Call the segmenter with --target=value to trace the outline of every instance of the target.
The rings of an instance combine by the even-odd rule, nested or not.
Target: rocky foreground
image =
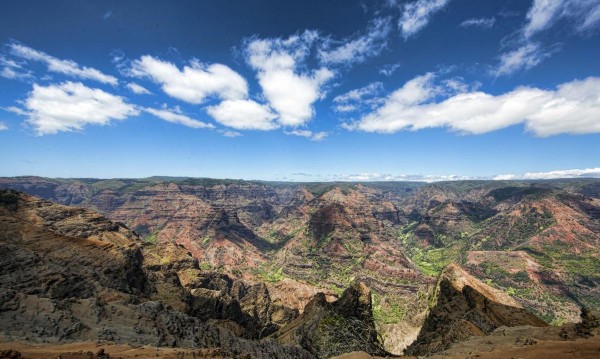
[[[285,239],[284,245],[265,241],[248,228],[235,212],[223,209],[208,227],[214,234],[198,256],[183,243],[169,240],[147,241],[122,223],[112,221],[94,211],[60,205],[16,191],[0,190],[0,343],[1,357],[121,357],[326,358],[356,351],[371,356],[390,357],[389,348],[409,345],[405,353],[421,356],[465,357],[474,352],[484,354],[515,351],[515,358],[536,353],[534,347],[552,355],[570,349],[584,357],[598,349],[598,315],[584,311],[581,323],[551,327],[526,307],[527,303],[485,283],[454,263],[444,267],[436,282],[429,280],[404,252],[402,241],[393,238],[389,224],[401,212],[383,211],[380,203],[366,210],[361,204],[374,200],[376,193],[334,189],[315,199],[299,188],[300,195],[310,200],[281,208],[269,228],[284,227],[303,217],[309,232]],[[234,267],[219,271],[205,255],[221,241],[243,253],[251,238],[254,248],[263,247],[268,265],[293,263],[283,272],[234,275]],[[489,260],[488,254],[495,253],[497,258],[509,252],[471,251],[466,265]],[[582,282],[579,293],[595,293],[594,276],[583,275],[593,283]],[[323,277],[323,282],[311,282],[311,276],[329,272],[332,277],[343,275],[343,280]],[[354,254],[368,253],[344,274],[345,263],[355,261]],[[518,255],[508,264],[531,259],[513,250]],[[331,283],[347,283],[346,289],[332,289]],[[402,323],[419,326],[414,335]],[[309,239],[318,246],[308,251],[304,247]],[[530,263],[529,277],[541,271]],[[539,285],[548,279],[534,276]],[[332,259],[322,263],[325,253]],[[307,272],[309,280],[298,280]],[[392,334],[396,346],[388,344]],[[585,224],[593,229],[594,221]]]
[[[371,293],[365,285],[359,282],[330,302],[322,292],[310,300],[302,314],[291,308],[272,303],[265,284],[234,280],[223,274],[201,271],[198,261],[177,244],[160,246],[146,245],[122,224],[112,222],[92,211],[62,206],[14,191],[0,191],[0,333],[3,342],[21,341],[56,344],[89,341],[98,341],[139,346],[205,349],[224,357],[281,358],[303,358],[326,357],[350,349],[366,349],[373,354],[385,354],[376,334],[372,312]],[[350,327],[362,330],[348,330],[340,334],[337,329]]]

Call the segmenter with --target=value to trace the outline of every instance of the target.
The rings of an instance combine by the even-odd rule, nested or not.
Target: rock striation
[[[451,344],[465,340],[472,336],[484,336],[501,326],[511,327],[525,325],[537,327],[546,327],[546,323],[523,308],[510,296],[483,283],[470,275],[457,265],[453,263],[446,267],[440,275],[431,308],[416,341],[407,348],[407,353],[414,355],[424,355],[439,352],[449,348]]]
[[[299,345],[306,349],[318,358],[328,358],[332,356],[355,350],[362,350],[374,355],[388,355],[384,349],[376,330],[372,313],[371,292],[363,282],[357,282],[345,291],[338,300],[330,303],[326,299],[324,294],[319,293],[307,304],[304,311],[300,316],[284,327],[273,336],[279,343],[290,345]]]
[[[247,339],[266,336],[264,332],[237,335],[234,326],[219,325],[218,320],[221,316],[244,329],[244,319],[256,323],[254,329],[269,328],[270,320],[260,315],[250,316],[243,314],[264,307],[267,314],[273,314],[280,309],[261,302],[265,300],[264,286],[255,288],[232,284],[241,294],[233,295],[226,310],[225,300],[213,302],[222,308],[220,312],[214,307],[208,307],[209,313],[200,314],[200,308],[206,309],[210,295],[193,293],[181,284],[183,280],[189,286],[213,286],[219,279],[195,278],[189,271],[198,271],[198,262],[179,247],[165,249],[168,255],[156,261],[137,236],[123,225],[112,222],[98,214],[87,210],[62,206],[21,193],[10,191],[0,191],[0,334],[4,341],[17,340],[58,343],[93,340],[163,347],[204,348],[218,348],[231,356],[245,355],[260,358],[312,358],[310,352],[298,346],[281,345],[273,339],[255,340]],[[285,322],[287,316],[294,317],[294,311],[279,314],[279,322]]]

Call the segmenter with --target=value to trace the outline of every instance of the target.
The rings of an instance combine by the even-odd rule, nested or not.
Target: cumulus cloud
[[[445,128],[465,134],[480,134],[523,123],[528,131],[542,137],[563,133],[574,134],[600,133],[600,78],[592,77],[582,80],[576,80],[559,85],[555,90],[547,90],[529,87],[520,87],[500,95],[493,95],[480,91],[471,91],[459,93],[436,102],[436,96],[443,94],[446,90],[435,84],[433,74],[427,74],[413,79],[387,97],[383,105],[354,123],[348,123],[343,126],[348,129],[370,132],[393,133],[403,130],[410,130],[414,131],[427,128]]]
[[[346,93],[336,96],[333,100],[334,104],[334,110],[337,112],[350,112],[362,109],[367,106],[372,107],[381,104],[383,99],[378,96],[385,90],[382,82],[374,82],[361,88],[352,90]]]
[[[164,107],[160,109],[150,108],[145,108],[144,111],[153,115],[165,121],[172,123],[179,124],[183,125],[187,127],[199,129],[204,128],[214,128],[215,126],[211,124],[200,121],[192,118],[182,113],[181,109],[177,107],[171,109],[166,106],[162,106]]]
[[[264,95],[270,106],[279,115],[278,122],[285,126],[300,126],[311,120],[314,114],[313,103],[324,96],[323,86],[334,76],[334,72],[324,66],[311,71],[304,69],[306,65],[305,61],[319,37],[318,33],[311,31],[305,31],[304,33],[292,36],[286,39],[279,38],[271,39],[262,39],[254,38],[247,41],[245,48],[246,59],[248,63],[257,73],[257,78]]]
[[[99,89],[89,88],[81,83],[65,82],[64,83],[45,86],[34,84],[32,89],[24,103],[24,109],[18,109],[14,112],[26,115],[28,124],[32,126],[37,135],[55,134],[62,131],[77,131],[88,125],[106,125],[115,120],[122,120],[138,114],[139,110],[127,103],[122,97],[113,95]]]
[[[584,169],[580,169],[558,170],[543,172],[528,172],[524,174],[520,175],[511,174],[499,175],[493,177],[494,180],[512,180],[525,179],[529,180],[538,179],[549,179],[572,178],[587,178],[591,177],[596,178],[600,178],[600,168],[588,168]]]
[[[218,104],[207,108],[208,114],[214,118],[219,123],[232,128],[243,130],[271,130],[280,126],[274,121],[277,117],[269,108],[268,106],[260,104],[252,100],[225,100]]]
[[[244,99],[248,93],[247,81],[240,75],[226,65],[218,64],[207,65],[194,60],[181,71],[175,64],[146,55],[133,61],[129,70],[130,75],[141,78],[149,78],[154,82],[161,85],[164,92],[170,96],[192,104],[201,104],[208,96],[215,96],[225,100]]]
[[[142,86],[136,83],[131,82],[126,85],[126,86],[132,93],[137,94],[151,94],[151,92]]]
[[[550,56],[551,52],[543,50],[539,44],[535,43],[528,43],[512,51],[504,53],[500,57],[500,64],[492,71],[494,75],[499,76],[511,74],[519,70],[527,70],[537,65],[546,58]]]
[[[331,44],[327,44],[327,48],[319,50],[319,57],[322,62],[326,64],[333,64],[344,63],[342,64],[359,63],[365,61],[367,58],[379,55],[383,49],[388,45],[388,37],[392,29],[391,22],[391,18],[387,17],[385,18],[377,18],[372,21],[366,33],[356,37],[347,39],[341,41],[342,45],[332,48]]]
[[[418,0],[412,2],[406,3],[402,5],[402,13],[399,22],[399,27],[402,35],[406,40],[420,31],[429,23],[430,19],[433,15],[441,10],[448,4],[450,0]]]
[[[473,27],[477,27],[481,28],[488,29],[493,27],[496,21],[497,20],[493,17],[489,18],[473,18],[465,20],[461,22],[460,26],[466,28]]]
[[[327,137],[327,132],[313,132],[309,130],[301,130],[295,129],[297,130],[287,131],[283,132],[288,135],[303,137],[307,138],[313,141],[320,141]]]
[[[93,68],[82,66],[71,60],[59,59],[45,53],[18,43],[10,43],[8,46],[10,54],[17,57],[30,61],[34,61],[44,63],[50,72],[60,73],[65,75],[82,79],[94,80],[103,83],[114,85],[118,84],[118,79],[110,75],[105,74],[98,70]]]

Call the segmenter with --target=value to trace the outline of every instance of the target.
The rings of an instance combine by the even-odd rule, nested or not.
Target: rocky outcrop
[[[280,343],[290,345],[300,345],[319,358],[326,358],[354,350],[363,350],[375,355],[387,354],[380,342],[375,328],[372,313],[371,292],[364,284],[359,282],[346,290],[342,295],[340,299],[332,303],[327,302],[324,294],[318,293],[307,305],[303,313],[296,319],[276,333],[273,337]]]
[[[218,325],[234,328],[237,334],[248,339],[261,339],[268,336],[298,316],[298,310],[273,303],[265,283],[247,283],[241,280],[232,279],[228,275],[211,272],[213,273],[202,273],[191,283],[187,285],[193,297],[191,311],[195,317],[207,320],[217,320]]]
[[[415,355],[423,355],[439,352],[446,349],[453,343],[462,341],[472,336],[484,336],[489,334],[495,329],[501,326],[511,327],[525,325],[540,327],[548,326],[545,322],[524,309],[510,296],[481,282],[467,273],[456,264],[450,264],[443,271],[439,278],[432,306],[416,341],[407,348],[407,353]]]
[[[0,323],[0,335],[6,340],[18,340],[59,343],[76,341],[97,340],[128,344],[191,348],[220,348],[226,353],[261,358],[311,358],[311,354],[302,348],[282,345],[271,339],[249,340],[236,335],[235,326],[219,325],[215,318],[222,314],[209,307],[212,314],[210,319],[196,314],[195,310],[205,296],[191,294],[182,284],[194,286],[199,263],[180,247],[163,245],[164,257],[157,251],[147,250],[138,237],[124,226],[113,223],[95,212],[62,206],[23,194],[9,191],[0,191]],[[262,308],[265,292],[260,289],[240,288],[246,294],[239,297],[242,304],[236,304],[239,311],[232,316],[231,324],[244,325],[235,321],[252,308]],[[274,310],[266,304],[268,315]],[[258,321],[255,330],[263,328]],[[231,299],[231,306],[235,306],[235,299]]]
[[[600,179],[538,181],[456,181],[432,183],[385,182],[364,184],[348,183],[281,183],[181,178],[113,179],[51,179],[35,177],[0,178],[0,188],[15,188],[61,203],[96,210],[116,222],[122,222],[137,233],[143,241],[154,245],[141,247],[144,257],[156,251],[152,266],[146,268],[147,283],[153,283],[150,296],[182,310],[188,303],[169,298],[178,281],[186,290],[195,269],[180,270],[175,268],[186,263],[166,262],[161,252],[174,256],[171,246],[174,241],[198,261],[203,270],[223,273],[250,286],[265,281],[272,303],[301,311],[315,292],[326,292],[330,299],[355,280],[364,281],[375,292],[377,326],[385,340],[386,349],[398,354],[417,333],[427,310],[427,299],[443,266],[452,260],[458,262],[480,280],[492,280],[495,286],[513,293],[516,300],[548,322],[578,321],[579,305],[594,306],[600,293],[598,270],[600,254],[600,201],[598,194]],[[222,300],[238,300],[229,293],[221,294],[198,287],[197,293],[204,292]],[[518,251],[528,255],[524,266],[509,258]],[[235,328],[222,314],[218,324]],[[472,261],[471,254],[475,250],[483,260]],[[85,235],[84,231],[64,234]]]

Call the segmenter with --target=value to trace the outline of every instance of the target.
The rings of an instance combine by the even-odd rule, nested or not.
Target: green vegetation
[[[19,199],[19,196],[17,192],[12,190],[0,190],[0,204],[9,205],[13,205],[17,203]]]
[[[525,271],[520,271],[512,275],[512,279],[516,282],[523,283],[529,282],[530,280],[529,274]]]
[[[156,231],[151,234],[143,238],[143,242],[151,244],[157,244],[157,235],[158,231]]]
[[[400,322],[405,318],[406,310],[405,306],[400,304],[402,302],[400,298],[381,296],[373,292],[372,295],[372,299],[373,313],[374,319],[378,322],[386,324],[392,324]]]
[[[278,267],[271,265],[263,265],[253,269],[254,274],[258,275],[265,281],[271,283],[277,283],[285,278],[284,272],[283,271],[283,267]]]
[[[496,201],[500,202],[512,197],[518,197],[522,198],[524,197],[539,198],[553,191],[551,188],[543,187],[537,187],[532,186],[526,187],[515,187],[511,186],[509,187],[504,187],[493,190],[490,193]]]
[[[446,265],[452,262],[456,262],[464,251],[466,246],[466,243],[462,241],[457,241],[448,246],[440,248],[432,249],[413,247],[408,250],[408,254],[413,261],[421,270],[425,274],[431,276],[438,276]]]
[[[531,255],[541,264],[548,269],[560,267],[568,273],[580,276],[587,276],[600,278],[600,257],[597,251],[591,251],[585,254],[577,254],[572,252],[572,248],[566,243],[557,240],[557,241],[543,246],[542,251],[531,247],[522,248]]]
[[[315,348],[317,358],[327,358],[349,352],[361,350],[372,353],[383,352],[381,344],[372,339],[378,337],[374,327],[363,321],[355,317],[344,317],[335,313],[327,313],[320,321],[314,333],[312,333],[312,342]]]
[[[520,249],[519,246],[526,242],[530,238],[541,233],[541,232],[555,224],[555,220],[552,216],[551,212],[544,208],[539,211],[536,207],[523,205],[518,208],[521,212],[520,217],[516,220],[508,216],[494,217],[491,222],[486,223],[486,228],[484,232],[487,236],[479,241],[482,249],[491,250],[503,250]]]
[[[214,267],[210,263],[202,261],[202,262],[199,263],[199,268],[203,271],[210,271],[214,270]]]
[[[210,235],[207,235],[203,236],[200,240],[201,244],[204,245],[205,245],[210,241],[211,237]]]

